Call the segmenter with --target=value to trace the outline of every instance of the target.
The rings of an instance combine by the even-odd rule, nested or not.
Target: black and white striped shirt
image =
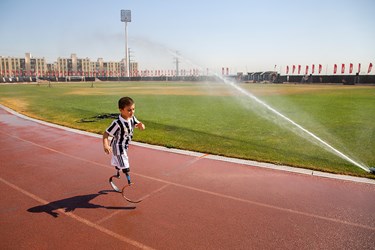
[[[112,141],[111,142],[112,151],[113,155],[119,155],[123,154],[127,151],[129,144],[131,141],[133,137],[133,133],[135,125],[139,123],[139,122],[135,116],[134,116],[127,121],[119,115],[118,119],[113,121],[110,126],[106,129],[106,131],[109,135],[113,137]]]

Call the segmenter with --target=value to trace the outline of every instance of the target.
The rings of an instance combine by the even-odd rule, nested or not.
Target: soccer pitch
[[[318,170],[373,178],[374,176],[332,153],[313,138],[242,93],[227,84],[213,82],[83,82],[81,83],[66,83],[11,85],[0,85],[0,103],[28,116],[79,129],[101,134],[113,119],[105,115],[118,112],[117,101],[121,96],[130,96],[136,101],[136,117],[146,125],[146,130],[141,132],[135,131],[134,140],[152,144],[213,154]],[[238,84],[245,91],[251,93],[271,107],[309,131],[352,159],[368,167],[375,167],[375,118],[373,114],[375,109],[375,87],[369,86],[266,84]]]

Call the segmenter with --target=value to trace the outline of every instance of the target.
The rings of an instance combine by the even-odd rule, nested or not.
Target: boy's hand
[[[109,138],[108,140],[109,134],[106,132],[104,132],[103,137],[103,148],[105,153],[107,154],[112,153],[112,151],[111,147],[109,143]]]
[[[145,129],[145,125],[141,122],[140,121],[137,125],[136,123],[136,127],[141,130],[144,130]]]
[[[104,146],[104,150],[106,154],[108,154],[112,152],[112,150],[110,146]]]

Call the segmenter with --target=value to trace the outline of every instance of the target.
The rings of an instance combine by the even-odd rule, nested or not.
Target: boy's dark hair
[[[133,99],[129,97],[121,97],[123,98],[119,99],[118,104],[118,108],[121,109],[125,108],[127,106],[133,105],[134,103]]]

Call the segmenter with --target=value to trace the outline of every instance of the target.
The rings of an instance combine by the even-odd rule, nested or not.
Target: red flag
[[[286,74],[290,73],[289,72],[289,66],[286,66]]]
[[[361,64],[359,62],[358,67],[358,73],[360,73],[361,68]]]
[[[314,74],[315,66],[313,63],[312,68],[312,74]]]
[[[334,64],[334,72],[332,73],[336,74],[337,70],[337,64]]]
[[[306,65],[305,75],[309,74],[308,73],[309,67],[310,66]]]
[[[301,65],[298,65],[298,74],[300,74],[301,69]]]
[[[319,65],[319,69],[318,73],[320,74],[322,69],[322,65],[320,63]]]
[[[372,63],[370,63],[368,68],[368,72],[366,73],[370,73],[372,69],[372,65],[373,67]]]
[[[349,73],[350,75],[353,71],[353,65],[354,64],[350,63]]]
[[[345,72],[345,64],[342,64],[341,73],[344,74]]]
[[[295,65],[293,65],[292,72],[293,75],[295,71],[296,66],[295,68]]]

